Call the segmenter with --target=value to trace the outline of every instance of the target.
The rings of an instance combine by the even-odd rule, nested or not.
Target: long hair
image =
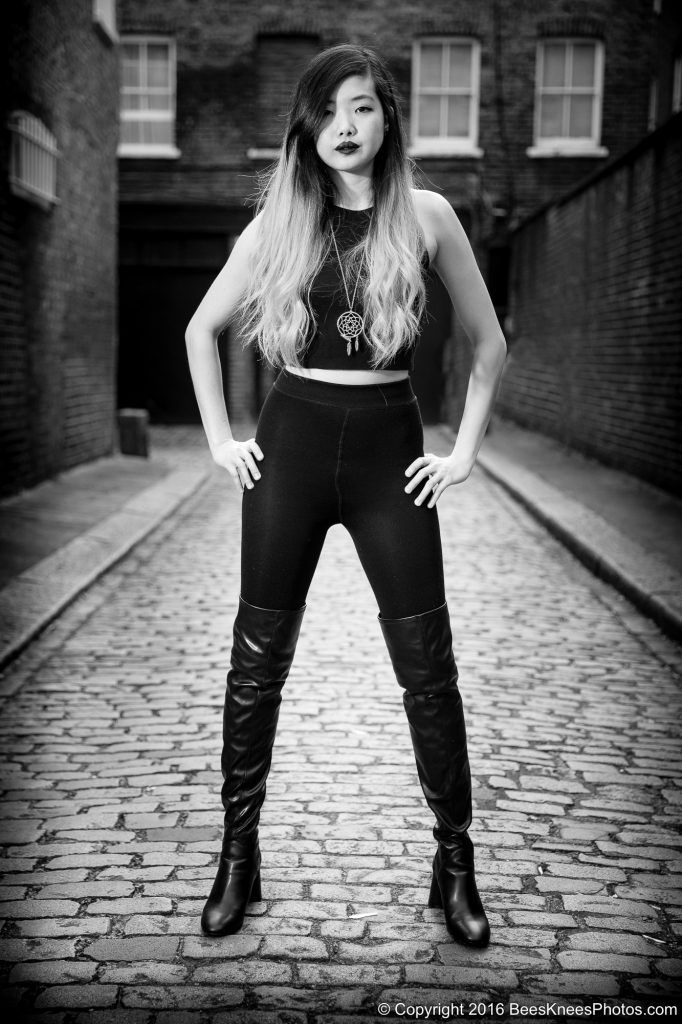
[[[330,97],[342,81],[352,76],[371,76],[388,127],[373,165],[373,206],[360,291],[365,319],[365,336],[371,349],[370,364],[374,369],[391,360],[398,350],[415,342],[425,303],[425,286],[421,263],[425,246],[414,208],[412,163],[407,156],[402,118],[392,77],[380,58],[370,49],[346,44],[329,48],[312,59],[296,87],[278,162],[265,176],[259,198],[260,228],[248,286],[239,308],[244,344],[257,343],[265,359],[274,366],[301,365],[300,359],[309,338],[313,319],[305,298],[330,249],[330,207],[337,195],[327,169],[317,154],[316,145]],[[359,273],[363,241],[343,256],[346,277]]]

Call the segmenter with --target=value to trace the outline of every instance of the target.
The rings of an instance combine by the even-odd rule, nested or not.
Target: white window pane
[[[170,111],[170,96],[167,94],[148,94],[147,99],[147,109],[152,110]]]
[[[561,43],[554,44],[546,43],[543,49],[543,76],[542,85],[551,87],[562,86],[565,84],[566,50],[565,44]]]
[[[540,137],[558,137],[563,135],[562,122],[563,97],[559,96],[546,96],[540,97]]]
[[[452,88],[460,88],[471,89],[471,74],[472,48],[470,44],[450,44],[449,79],[448,85]]]
[[[123,93],[122,98],[122,110],[140,110],[140,102],[141,98],[139,94],[135,93]]]
[[[573,51],[572,85],[580,87],[593,87],[595,82],[595,48],[593,44],[574,44]]]
[[[572,96],[569,101],[569,136],[573,138],[582,137],[591,137],[592,133],[592,121],[593,99],[591,96]]]
[[[138,63],[140,58],[140,46],[136,43],[131,43],[123,43],[121,47],[121,53],[123,61],[128,61],[134,63]]]
[[[166,46],[150,45],[148,49],[147,84],[152,87],[163,87],[168,88],[170,84],[169,79],[170,68],[168,58],[168,51]]]
[[[142,140],[142,123],[137,121],[128,121],[124,120],[121,124],[121,132],[120,139],[122,143],[133,144],[139,144]]]
[[[447,100],[448,107],[447,118],[447,135],[450,137],[468,137],[469,133],[469,115],[470,99],[466,96],[450,96]]]
[[[173,123],[170,121],[155,121],[147,123],[146,140],[147,141],[154,144],[173,144]]]
[[[431,137],[440,135],[440,112],[441,102],[440,97],[428,96],[420,96],[419,101],[418,126],[418,135]]]
[[[420,51],[420,81],[419,83],[421,87],[441,87],[442,83],[442,74],[443,48],[442,44],[422,44]]]
[[[140,74],[140,66],[139,62],[135,62],[124,60],[122,64],[121,75],[121,79],[123,87],[138,87],[141,85]]]
[[[150,43],[147,44],[147,55],[149,62],[154,62],[166,64],[168,63],[169,55],[169,48],[167,43]]]

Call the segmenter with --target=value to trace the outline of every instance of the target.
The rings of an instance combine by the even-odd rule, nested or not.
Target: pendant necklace
[[[347,343],[346,349],[347,356],[351,356],[353,341],[355,351],[359,351],[359,338],[364,328],[364,319],[353,309],[362,267],[366,254],[366,241],[356,280],[352,298],[350,297],[336,239],[333,224],[331,226],[332,237],[338,261],[345,293],[349,308],[337,318],[337,328],[339,333]]]

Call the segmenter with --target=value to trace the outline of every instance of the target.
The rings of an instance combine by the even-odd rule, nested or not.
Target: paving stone
[[[363,992],[355,986],[351,988],[341,988],[317,987],[308,989],[280,986],[263,985],[255,987],[251,992],[258,1006],[270,1007],[305,1008],[318,1012],[327,1009],[354,1010],[363,1004]]]
[[[101,935],[106,934],[110,926],[110,920],[104,917],[82,918],[72,918],[59,918],[20,920],[14,922],[16,933],[22,937],[49,937],[72,936]]]
[[[255,953],[260,947],[262,940],[262,936],[256,935],[245,935],[241,933],[223,937],[218,940],[201,936],[186,938],[183,943],[182,951],[185,958],[202,959],[242,957]]]
[[[115,1006],[117,1000],[118,988],[113,985],[94,984],[96,985],[81,985],[55,986],[47,989],[38,995],[35,1001],[35,1005],[38,1009],[50,1007],[69,1008],[82,1007],[89,1010],[95,1007]]]
[[[544,993],[551,995],[608,996],[612,997],[618,995],[620,991],[620,985],[616,976],[599,972],[570,972],[565,973],[536,975],[526,977],[525,982],[530,993]]]
[[[275,935],[277,936],[266,936],[259,951],[262,957],[291,958],[297,962],[305,960],[326,960],[329,956],[326,946],[323,941],[305,936]]]
[[[240,1005],[244,998],[244,989],[238,987],[181,985],[172,987],[147,985],[125,987],[120,990],[121,1005],[125,1007],[147,1007],[153,1009],[163,1009],[176,1008],[197,1011],[203,1008],[217,1012],[222,1008]]]
[[[582,933],[569,934],[566,940],[568,948],[579,950],[592,950],[604,953],[628,953],[640,954],[644,956],[666,956],[665,947],[639,936],[594,930]]]
[[[425,943],[402,941],[387,941],[371,946],[367,946],[357,943],[340,941],[337,946],[336,954],[339,960],[354,963],[373,963],[377,961],[386,961],[390,963],[403,962],[427,962],[434,958],[434,947],[432,943]]]
[[[142,938],[108,938],[95,940],[84,947],[84,954],[97,960],[112,961],[170,960],[177,954],[179,946],[179,938],[172,936],[163,937],[153,936],[146,936]]]
[[[101,899],[87,905],[85,909],[87,914],[114,915],[128,915],[146,913],[155,914],[172,912],[173,906],[172,901],[168,898],[162,897],[134,897],[121,899]]]
[[[148,961],[135,963],[122,967],[118,965],[110,965],[105,963],[100,966],[98,978],[99,982],[107,984],[125,985],[138,984],[176,984],[185,983],[188,977],[189,971],[185,965],[164,963],[158,963],[156,957],[150,957]]]
[[[405,969],[405,980],[408,985],[440,986],[442,988],[450,988],[455,994],[461,986],[478,989],[486,989],[491,992],[506,991],[514,991],[518,985],[518,976],[513,970],[489,970],[485,964],[478,967],[455,966],[457,967],[430,964],[422,965],[406,964]]]
[[[49,960],[18,963],[10,972],[9,979],[12,984],[32,982],[48,985],[65,984],[71,982],[85,982],[94,980],[98,968],[98,964],[76,961]]]
[[[64,901],[60,900],[35,902],[26,900],[24,901],[17,900],[0,902],[0,915],[15,920],[26,918],[57,918],[61,917],[72,918],[78,913],[79,903],[72,901]]]
[[[634,975],[641,975],[650,973],[649,963],[645,957],[637,956],[629,956],[606,953],[586,952],[574,950],[570,950],[558,954],[557,959],[564,970],[597,970],[612,973],[622,972]]]
[[[291,965],[286,963],[264,962],[260,960],[252,962],[240,960],[215,963],[196,968],[192,977],[192,984],[220,985],[231,984],[251,985],[260,984],[288,984],[292,982],[293,969]]]
[[[127,1010],[117,1006],[109,1010],[94,1008],[70,1017],[75,1024],[149,1024],[149,1010]],[[192,1024],[196,1024],[195,1020]]]
[[[75,940],[69,940],[28,938],[6,939],[2,938],[0,942],[0,961],[6,961],[12,963],[19,963],[29,960],[62,960],[66,958],[75,956],[76,944]]]

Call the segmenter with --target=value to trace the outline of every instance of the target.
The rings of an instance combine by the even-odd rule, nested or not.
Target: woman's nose
[[[344,115],[337,116],[337,131],[339,135],[354,134],[355,128],[351,118]]]

